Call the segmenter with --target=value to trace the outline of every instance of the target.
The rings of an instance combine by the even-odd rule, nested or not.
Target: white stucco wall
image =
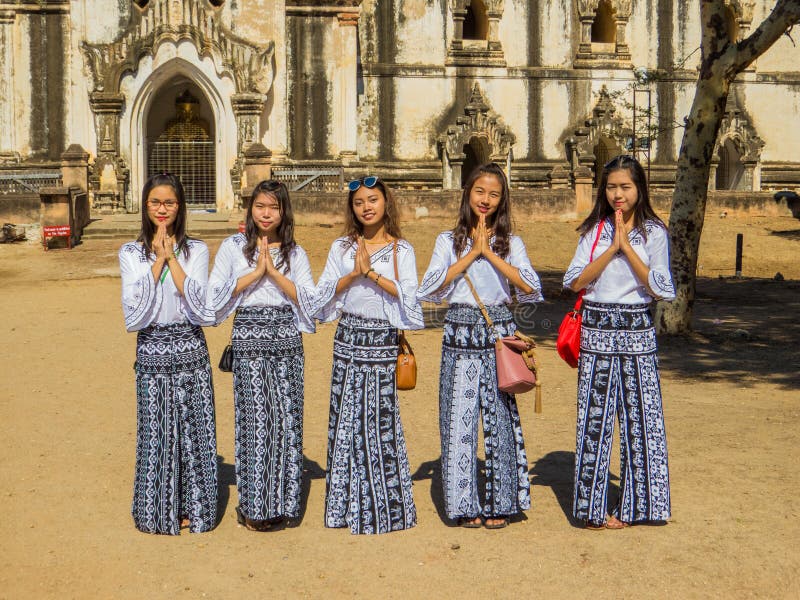
[[[399,158],[410,160],[433,159],[437,158],[435,125],[441,118],[445,108],[449,103],[452,90],[448,80],[427,78],[407,78],[399,81],[395,93],[396,124],[395,131],[395,154]]]
[[[396,61],[400,63],[413,64],[444,64],[446,50],[450,37],[445,41],[445,27],[442,10],[431,10],[431,3],[427,0],[404,0],[395,8],[399,11],[395,32],[397,43],[397,52]]]
[[[516,66],[527,66],[529,53],[528,14],[530,10],[536,10],[536,3],[532,3],[506,0],[503,15],[499,23],[499,38],[501,42],[506,62],[509,67]]]
[[[554,80],[543,82],[542,89],[542,106],[546,107],[543,125],[541,129],[542,147],[545,158],[550,159],[563,159],[565,154],[560,138],[562,132],[569,122],[569,101],[570,89],[566,83]],[[587,107],[587,114],[591,111],[591,107]]]
[[[762,161],[797,161],[800,157],[800,89],[784,85],[766,84],[749,84],[745,89],[747,112],[757,133],[765,142],[761,155]]]

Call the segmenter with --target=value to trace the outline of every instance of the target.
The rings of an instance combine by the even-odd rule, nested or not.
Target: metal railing
[[[215,150],[213,142],[197,141],[158,141],[150,144],[148,162],[148,176],[164,171],[177,175],[184,187],[187,205],[198,207],[212,207],[216,205],[216,189]]]
[[[344,188],[343,168],[272,168],[272,174],[273,178],[286,184],[290,191],[331,192],[339,192]]]
[[[34,171],[21,170],[5,171],[0,171],[0,193],[2,195],[39,193],[40,189],[44,187],[60,187],[62,182],[60,170]]]

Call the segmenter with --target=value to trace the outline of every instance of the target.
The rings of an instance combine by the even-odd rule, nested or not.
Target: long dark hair
[[[183,252],[185,257],[189,258],[189,248],[186,241],[191,239],[186,233],[187,212],[184,189],[178,176],[165,172],[150,176],[145,183],[142,190],[141,213],[141,229],[137,241],[142,243],[147,256],[153,255],[152,242],[157,229],[150,219],[147,204],[148,198],[153,188],[164,185],[171,187],[175,193],[178,201],[177,213],[173,226],[173,233],[178,252]]]
[[[246,217],[245,235],[247,242],[243,250],[244,255],[251,267],[255,261],[255,253],[259,243],[260,231],[252,216],[252,209],[256,198],[260,195],[273,196],[278,203],[281,220],[277,228],[276,232],[280,242],[280,258],[275,267],[279,268],[285,265],[286,273],[290,272],[289,254],[296,245],[294,237],[294,219],[288,189],[284,183],[276,180],[263,180],[253,190]]]
[[[385,210],[383,220],[384,227],[387,234],[396,239],[402,239],[402,234],[399,222],[399,212],[396,201],[390,189],[381,178],[376,178],[376,184],[370,189],[379,189],[382,193],[385,199]],[[345,212],[344,233],[350,243],[355,243],[359,237],[363,235],[363,225],[356,216],[353,207],[353,198],[359,188],[355,190],[349,190],[347,200],[347,208]],[[364,177],[358,179],[363,183]]]
[[[475,168],[472,172],[464,185],[457,223],[453,231],[453,246],[456,256],[460,256],[466,247],[468,239],[472,230],[477,224],[478,220],[470,206],[470,197],[471,191],[477,179],[485,175],[495,176],[500,181],[502,188],[501,198],[496,210],[488,219],[487,226],[493,227],[494,239],[492,250],[503,259],[508,255],[510,247],[509,239],[512,227],[509,185],[504,171],[495,163],[486,163]]]
[[[608,201],[606,194],[606,187],[611,173],[620,170],[627,170],[637,190],[638,198],[634,208],[634,228],[638,228],[646,240],[646,234],[645,221],[653,221],[666,228],[665,224],[655,213],[650,201],[648,185],[645,172],[640,162],[630,155],[619,155],[604,165],[598,186],[596,199],[590,215],[578,226],[577,230],[581,235],[585,235],[598,223],[613,215],[615,211]]]

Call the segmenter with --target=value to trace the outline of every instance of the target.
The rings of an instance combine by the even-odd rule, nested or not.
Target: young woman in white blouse
[[[325,522],[326,527],[349,527],[353,534],[375,534],[410,528],[416,524],[416,512],[413,500],[410,469],[398,406],[395,371],[398,349],[398,329],[419,329],[423,327],[422,313],[416,298],[417,282],[416,262],[412,246],[402,238],[397,205],[388,187],[378,177],[370,176],[349,182],[345,219],[345,236],[334,241],[308,311],[323,321],[339,320],[334,339],[326,479]]]
[[[239,504],[236,509],[238,522],[250,530],[264,531],[283,520],[294,520],[300,516],[301,481],[303,458],[304,355],[301,334],[315,332],[314,321],[299,308],[298,295],[313,292],[313,281],[307,254],[294,240],[294,219],[288,191],[284,183],[272,180],[259,183],[254,189],[246,218],[245,232],[236,234],[222,241],[209,282],[208,303],[219,324],[235,311],[232,333],[236,475]]]
[[[192,532],[208,531],[215,526],[217,509],[217,461],[212,373],[205,338],[200,325],[211,324],[204,306],[208,268],[208,250],[205,244],[186,235],[186,206],[183,188],[178,178],[169,174],[156,174],[145,183],[142,194],[142,226],[137,241],[124,244],[119,253],[122,287],[122,303],[127,331],[138,331],[135,369],[137,389],[137,453],[132,512],[135,526],[143,532],[177,535],[185,525]]]
[[[621,529],[632,523],[667,520],[671,514],[666,440],[662,407],[655,332],[649,306],[653,300],[672,300],[675,294],[669,267],[669,238],[667,229],[652,209],[644,169],[633,157],[623,155],[612,159],[603,169],[593,210],[578,229],[581,235],[576,253],[564,277],[564,286],[576,291],[584,289],[578,387],[575,480],[573,514],[591,529]],[[615,417],[620,421],[621,456],[619,497],[609,515],[607,505],[610,457]]]
[[[444,326],[439,390],[442,473],[446,514],[460,526],[496,529],[507,526],[510,517],[530,508],[528,468],[520,420],[515,397],[498,389],[494,348],[496,335],[511,335],[517,328],[509,307],[513,285],[519,303],[543,301],[540,280],[532,267],[523,241],[512,233],[510,194],[506,176],[498,165],[491,163],[479,167],[470,175],[464,187],[456,228],[438,235],[430,263],[418,293],[419,299],[440,303],[446,299],[449,304]],[[482,498],[478,486],[477,463],[478,419],[482,415],[485,444],[485,489]],[[495,324],[490,331],[467,281],[468,277]]]

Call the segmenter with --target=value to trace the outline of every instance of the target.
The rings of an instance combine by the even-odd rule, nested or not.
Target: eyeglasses
[[[366,176],[361,178],[353,180],[348,183],[348,187],[349,191],[354,192],[358,190],[362,185],[370,189],[375,187],[378,181],[378,176]]]
[[[163,201],[155,199],[149,199],[147,202],[149,208],[156,210],[161,206],[169,210],[175,209],[178,205],[178,201],[170,200]]]

